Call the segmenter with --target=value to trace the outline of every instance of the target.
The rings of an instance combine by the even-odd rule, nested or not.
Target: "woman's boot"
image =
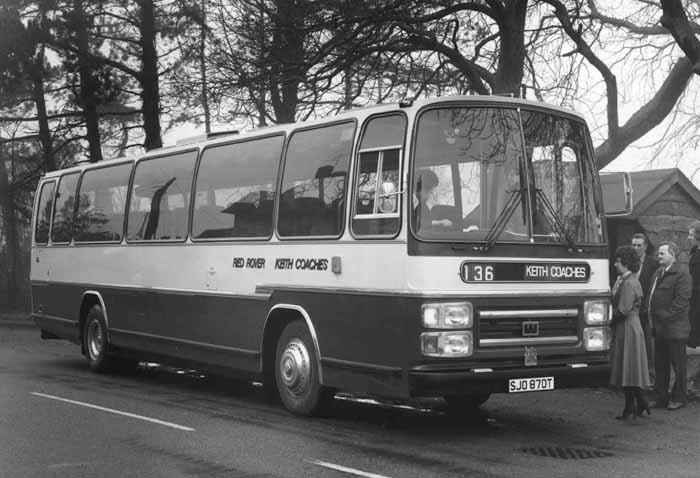
[[[636,416],[635,398],[634,394],[633,387],[624,387],[625,405],[621,415],[615,417],[620,420],[625,420],[630,417],[635,418]]]

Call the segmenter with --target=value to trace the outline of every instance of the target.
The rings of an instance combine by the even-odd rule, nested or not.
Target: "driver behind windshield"
[[[417,200],[417,204],[413,211],[413,220],[416,227],[416,231],[432,227],[451,227],[454,223],[449,219],[444,218],[440,219],[434,218],[432,211],[437,201],[435,197],[435,189],[439,183],[437,175],[431,170],[425,169],[418,174],[414,189]]]

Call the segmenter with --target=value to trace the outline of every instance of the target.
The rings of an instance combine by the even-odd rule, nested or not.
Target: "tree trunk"
[[[139,41],[142,51],[142,65],[140,77],[144,128],[145,136],[145,149],[149,150],[162,147],[162,143],[160,121],[158,59],[155,42],[156,30],[154,5],[152,0],[139,0],[140,10],[140,37]]]
[[[660,20],[661,24],[668,29],[689,60],[694,64],[694,73],[700,75],[700,41],[696,36],[685,12],[685,8],[681,0],[661,0],[663,14]]]
[[[277,122],[282,123],[290,123],[295,121],[297,107],[299,102],[298,95],[299,83],[306,75],[304,63],[304,6],[285,0],[276,0],[276,8],[277,8],[272,42],[271,61],[272,66],[271,85],[271,100]]]
[[[492,90],[493,94],[511,94],[515,97],[520,97],[522,80],[524,73],[525,50],[524,37],[525,23],[528,0],[514,0],[504,2],[498,21],[501,39],[498,65],[494,75]]]
[[[37,62],[32,73],[33,88],[32,93],[37,112],[39,135],[39,139],[42,146],[43,166],[44,171],[53,171],[57,169],[53,153],[53,148],[47,112],[43,80],[40,61]]]
[[[18,266],[20,263],[20,252],[18,240],[18,231],[16,218],[5,158],[0,155],[0,208],[2,212],[4,234],[6,241],[6,254],[7,262],[5,266],[7,278],[7,291],[8,303],[11,308],[17,308],[22,302],[19,297],[20,291],[18,277]]]
[[[43,164],[44,171],[53,171],[57,169],[53,152],[53,146],[46,105],[44,85],[44,77],[45,45],[41,44],[36,58],[30,66],[30,74],[33,84],[33,89],[32,93],[37,112],[39,135],[39,139],[42,146]],[[46,13],[43,4],[40,4],[41,24],[42,31],[48,31]]]
[[[211,132],[211,125],[207,86],[206,52],[206,1],[202,0],[201,7],[202,17],[200,47],[200,71],[202,87],[201,86],[202,103],[205,125],[205,131],[207,134]]]
[[[96,98],[99,86],[93,72],[96,66],[89,58],[88,20],[82,0],[75,0],[73,4],[76,17],[80,20],[76,25],[76,36],[78,52],[78,65],[80,81],[80,88],[79,101],[82,107],[86,124],[86,130],[89,147],[89,161],[94,163],[102,160],[101,139],[99,127],[99,118]]]
[[[353,100],[352,93],[352,70],[350,66],[345,68],[344,75],[344,109],[349,111],[352,107]]]

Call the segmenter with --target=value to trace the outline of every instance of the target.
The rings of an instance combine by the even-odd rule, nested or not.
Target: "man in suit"
[[[647,237],[644,233],[638,232],[633,235],[631,241],[632,246],[640,257],[640,268],[637,273],[637,277],[642,287],[643,297],[642,304],[647,304],[649,291],[652,284],[652,279],[659,266],[658,260],[654,257],[653,252],[649,250],[649,245]],[[649,329],[649,322],[646,308],[642,307],[640,311],[640,320],[645,338],[647,354],[649,361],[649,369],[654,371],[653,364],[653,338]]]
[[[653,278],[648,305],[648,311],[651,328],[654,338],[656,380],[655,385],[656,402],[651,406],[675,410],[685,406],[687,402],[687,380],[686,345],[690,331],[689,312],[692,282],[689,272],[677,262],[681,251],[674,242],[665,242],[659,246],[658,255],[660,266]],[[670,371],[671,367],[676,378],[669,398]]]

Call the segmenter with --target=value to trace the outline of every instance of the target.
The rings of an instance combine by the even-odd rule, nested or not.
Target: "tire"
[[[94,372],[101,373],[106,373],[113,370],[115,363],[108,354],[109,348],[109,343],[107,337],[107,330],[106,323],[102,309],[100,305],[93,305],[87,314],[83,330],[83,343],[85,347],[85,353],[88,363],[89,368]]]
[[[446,395],[444,398],[447,403],[447,407],[448,413],[462,413],[474,410],[481,406],[489,399],[491,394],[487,392],[481,392],[483,393],[478,393],[462,395]]]
[[[288,324],[284,329],[277,343],[275,359],[275,381],[280,399],[287,410],[298,415],[312,416],[321,414],[333,398],[333,391],[322,386],[319,379],[318,359],[310,333],[304,323],[300,321],[295,321]]]

